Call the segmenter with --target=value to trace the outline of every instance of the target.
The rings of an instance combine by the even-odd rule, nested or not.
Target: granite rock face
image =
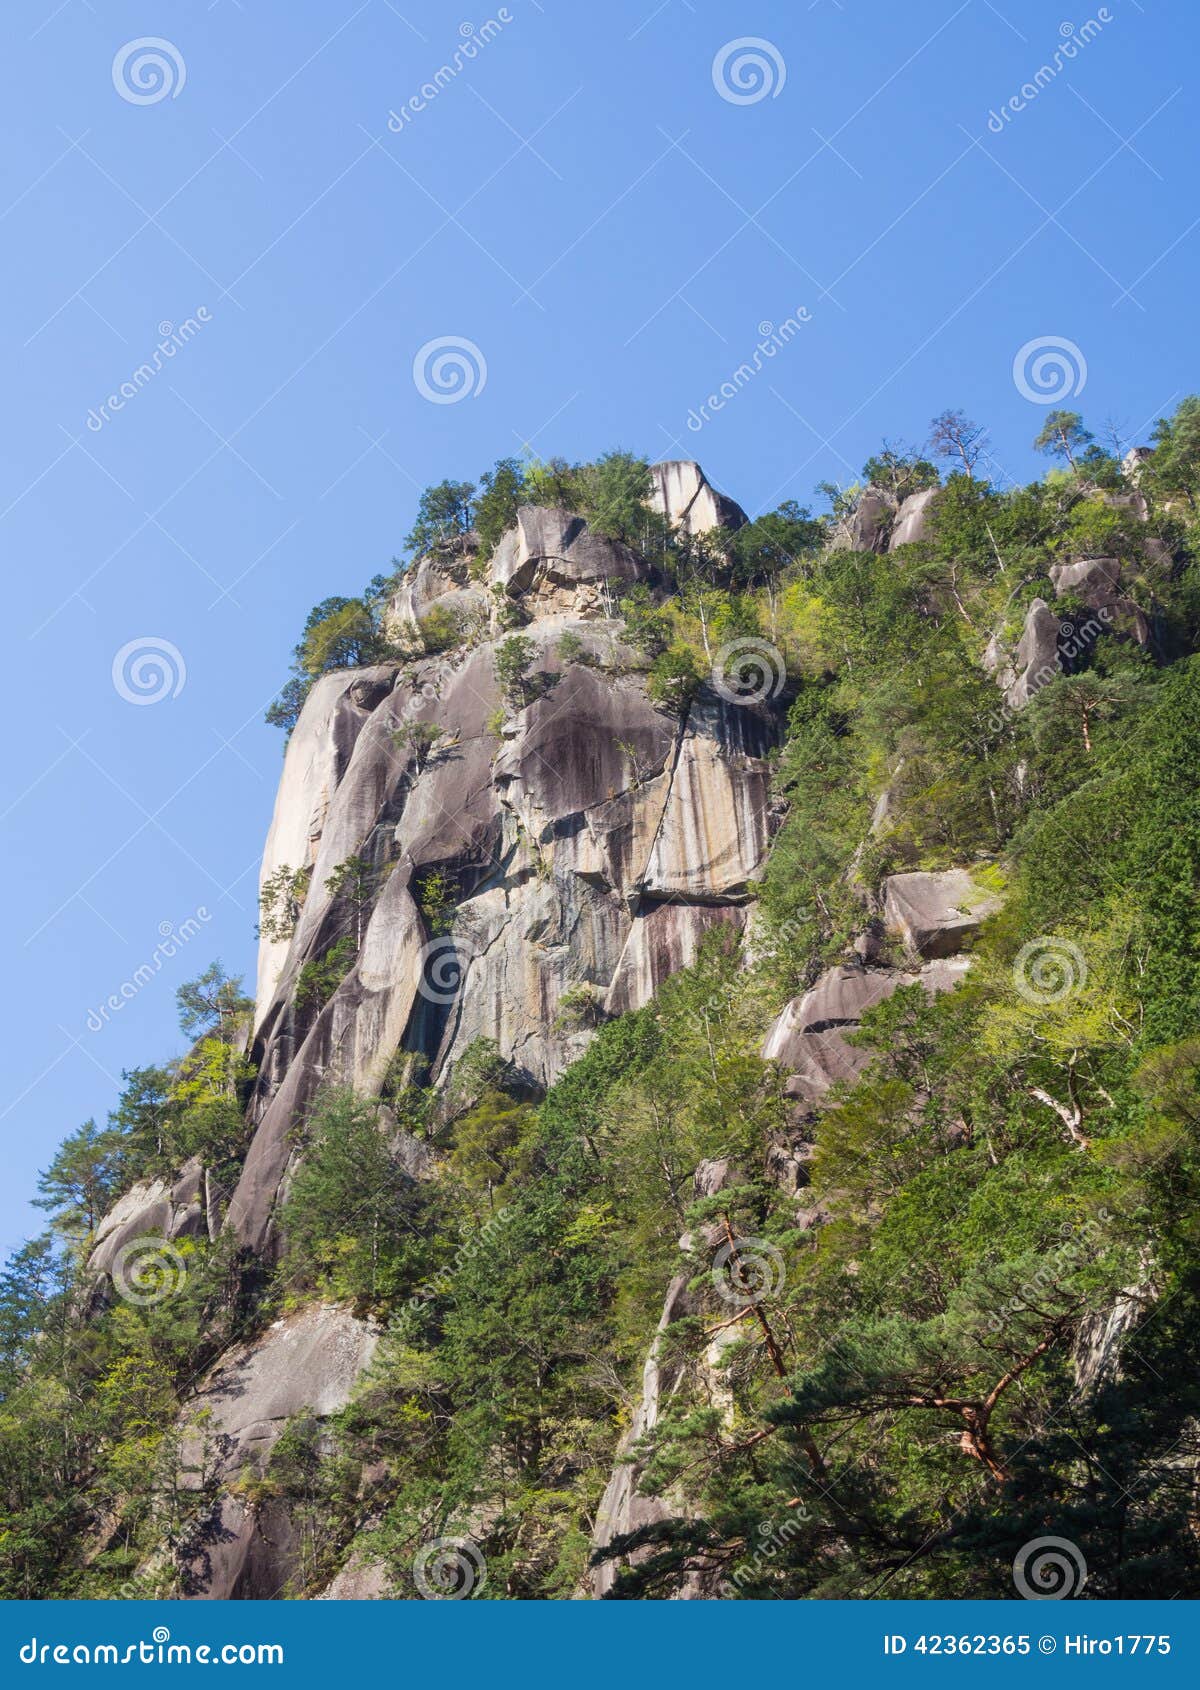
[[[878,488],[868,487],[863,492],[853,513],[838,524],[830,541],[831,550],[848,550],[864,552],[886,552],[896,513],[895,501]]]
[[[699,465],[691,460],[661,462],[652,466],[651,505],[680,531],[694,535],[717,529],[736,529],[748,521],[745,512],[731,499],[712,488]]]
[[[229,1487],[244,1476],[262,1477],[274,1446],[288,1422],[298,1417],[319,1425],[347,1404],[353,1384],[371,1360],[377,1340],[375,1332],[344,1309],[317,1304],[278,1321],[256,1340],[230,1349],[199,1386],[183,1417],[182,1484],[197,1487],[215,1482],[222,1487],[211,1511],[195,1525],[180,1550],[188,1594],[209,1599],[269,1599],[284,1596],[294,1567],[297,1538],[286,1509],[275,1499],[253,1507]]]
[[[262,942],[254,1050],[259,1076],[250,1109],[255,1131],[227,1224],[251,1250],[271,1249],[275,1206],[293,1153],[293,1127],[328,1080],[376,1095],[397,1051],[422,1057],[434,1083],[444,1082],[475,1039],[494,1039],[530,1091],[546,1088],[583,1049],[593,1032],[570,1013],[582,990],[607,1014],[639,1007],[673,971],[692,962],[702,935],[716,923],[742,924],[751,883],[764,865],[772,828],[767,757],[779,736],[783,710],[772,702],[736,704],[702,685],[684,718],[655,706],[614,611],[616,597],[648,572],[636,555],[565,511],[525,508],[496,548],[485,580],[456,552],[423,560],[393,600],[392,615],[415,627],[431,605],[468,598],[492,619],[466,649],[324,678],[313,688],[289,746],[262,878],[284,867],[310,869],[309,889],[289,943]],[[732,525],[742,514],[722,503],[694,464],[658,465],[656,483],[673,521]],[[531,660],[522,696],[502,696],[496,675],[497,651],[512,632],[500,613],[506,600],[520,614]],[[320,1007],[298,992],[304,971],[352,936],[346,975]],[[326,884],[352,856],[373,865],[375,884],[368,909],[353,911]],[[452,887],[452,918],[435,933],[426,909],[431,876]]]
[[[903,545],[921,542],[928,538],[931,530],[933,504],[939,489],[932,488],[909,496],[900,505],[888,544],[888,551],[894,551]]]

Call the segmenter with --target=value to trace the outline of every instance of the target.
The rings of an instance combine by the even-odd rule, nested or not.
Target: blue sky
[[[991,427],[998,475],[1026,480],[1039,469],[1029,444],[1046,414],[1013,377],[1018,351],[1043,336],[1070,345],[1067,374],[1089,423],[1135,438],[1197,384],[1192,317],[1198,249],[1194,67],[1200,29],[1192,0],[1112,0],[1055,9],[1034,0],[765,0],[752,6],[704,0],[521,0],[472,10],[413,0],[8,0],[0,206],[6,249],[0,533],[6,564],[6,1056],[0,1088],[0,1247],[37,1224],[27,1198],[59,1138],[114,1102],[122,1069],[179,1051],[173,991],[214,957],[251,976],[257,864],[281,760],[281,736],[261,721],[310,604],[331,592],[355,592],[399,550],[421,486],[526,448],[581,459],[613,446],[701,460],[711,479],[755,511],[851,476],[884,435],[920,441],[935,411],[959,404]],[[688,416],[802,306],[804,327],[715,417],[689,429]],[[116,654],[148,640],[167,652],[169,695],[141,706],[113,682]],[[413,377],[420,349],[445,338],[467,348],[466,396],[436,404]],[[190,919],[200,930],[98,1031],[88,1016]],[[183,343],[120,409],[101,409],[182,325]],[[465,41],[486,36],[428,99],[420,91]],[[1045,64],[1056,70],[1017,111],[1002,111]]]

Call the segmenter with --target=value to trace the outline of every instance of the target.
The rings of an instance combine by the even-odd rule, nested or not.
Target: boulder
[[[888,551],[894,551],[903,545],[921,542],[929,538],[933,504],[940,489],[932,488],[909,496],[901,503],[888,544]]]
[[[1029,605],[1023,630],[1017,645],[1011,667],[1011,678],[1006,686],[1005,698],[1010,708],[1021,709],[1033,695],[1063,671],[1059,650],[1060,623],[1057,617],[1044,600],[1037,598]]]
[[[422,651],[421,626],[433,608],[446,612],[460,628],[464,638],[470,633],[488,630],[491,612],[489,596],[484,586],[472,581],[469,570],[470,558],[461,550],[455,551],[447,548],[421,558],[405,572],[383,615],[385,637],[396,643]]]
[[[889,875],[883,883],[883,911],[888,931],[900,937],[911,952],[926,957],[948,957],[966,948],[985,917],[999,908],[1000,899],[980,888],[965,868],[936,872],[917,872]]]
[[[296,1535],[285,1508],[274,1500],[255,1510],[228,1489],[245,1472],[262,1477],[277,1439],[289,1420],[302,1415],[320,1423],[347,1405],[353,1384],[373,1355],[378,1334],[343,1308],[317,1304],[279,1319],[258,1338],[234,1347],[211,1370],[183,1411],[182,1484],[198,1487],[215,1479],[221,1490],[209,1514],[192,1529],[181,1549],[187,1595],[215,1599],[263,1599],[283,1596],[295,1568]]]
[[[616,591],[650,576],[649,566],[620,542],[592,533],[583,517],[564,510],[524,506],[518,511],[516,525],[500,540],[490,561],[490,578],[510,597],[534,597],[542,608],[572,609],[578,614],[611,614],[611,591],[607,594],[596,590],[604,586]]]
[[[770,1028],[761,1051],[764,1059],[778,1063],[787,1075],[786,1094],[805,1106],[816,1107],[835,1083],[852,1083],[868,1065],[872,1052],[849,1044],[847,1036],[857,1030],[864,1015],[903,986],[921,984],[929,995],[952,989],[963,979],[970,962],[966,957],[934,961],[918,972],[840,965],[827,971],[808,992],[788,1003]]]
[[[830,550],[848,550],[864,552],[885,552],[896,511],[895,502],[879,489],[868,487],[863,492],[853,513],[838,524],[830,541]]]
[[[173,1181],[161,1179],[137,1181],[113,1206],[99,1223],[88,1263],[88,1272],[98,1278],[111,1277],[121,1252],[141,1239],[160,1238],[168,1242],[183,1238],[209,1238],[210,1209],[214,1207],[217,1193],[209,1191],[209,1178],[199,1161],[193,1158]],[[137,1266],[131,1253],[128,1257],[131,1271]]]
[[[718,529],[733,530],[745,524],[748,518],[739,505],[713,488],[698,463],[686,460],[671,460],[651,465],[652,489],[650,502],[653,508],[668,519],[674,528],[690,536]]]

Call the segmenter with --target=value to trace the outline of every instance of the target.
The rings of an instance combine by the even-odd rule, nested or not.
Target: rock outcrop
[[[469,649],[321,679],[308,698],[289,748],[262,874],[308,868],[310,885],[290,942],[263,940],[254,1055],[260,1073],[250,1112],[256,1130],[230,1210],[229,1224],[246,1247],[269,1250],[275,1206],[293,1150],[293,1129],[324,1082],[338,1080],[377,1094],[394,1056],[405,1051],[443,1081],[477,1038],[493,1039],[530,1091],[544,1089],[580,1053],[592,1032],[562,1011],[568,993],[588,990],[608,1014],[642,1005],[667,975],[691,962],[703,933],[717,921],[738,924],[770,842],[768,756],[779,735],[782,711],[773,702],[737,704],[702,685],[683,719],[655,705],[612,611],[616,597],[648,572],[638,556],[567,512],[523,509],[482,572],[459,554],[424,560],[395,596],[393,617],[413,627],[438,604],[470,602],[490,623]],[[736,522],[695,466],[670,464],[655,471],[668,512],[677,522]],[[298,990],[305,976],[353,927],[357,954],[325,1004]],[[370,864],[376,882],[369,908],[350,910],[327,883],[352,857]],[[496,659],[511,630],[503,606],[518,610],[529,657],[526,674],[500,691]],[[452,889],[452,916],[432,927],[427,907],[430,876]]]
[[[182,1484],[197,1489],[221,1486],[216,1505],[193,1526],[181,1551],[188,1593],[210,1599],[264,1599],[284,1596],[294,1567],[297,1537],[287,1509],[278,1499],[251,1500],[253,1489],[246,1481],[262,1478],[277,1440],[289,1422],[300,1419],[316,1427],[347,1404],[353,1384],[371,1360],[377,1340],[374,1331],[342,1308],[316,1304],[278,1321],[256,1340],[232,1348],[201,1383],[185,1415]]]
[[[910,952],[923,958],[948,957],[965,950],[984,919],[999,907],[1000,899],[981,888],[968,870],[956,869],[946,871],[902,873],[885,877],[883,893],[884,918],[889,931],[901,938]]]
[[[772,1024],[762,1048],[763,1058],[778,1063],[786,1074],[785,1089],[788,1096],[809,1107],[819,1104],[834,1084],[853,1082],[869,1064],[871,1052],[849,1044],[847,1037],[857,1031],[864,1015],[904,986],[921,985],[929,995],[953,989],[965,975],[970,959],[955,957],[932,962],[916,972],[845,965],[828,970],[810,991],[790,1001]]]
[[[747,521],[745,513],[736,502],[713,489],[697,462],[685,461],[664,461],[652,466],[651,504],[679,530],[694,535],[716,529],[736,529]]]

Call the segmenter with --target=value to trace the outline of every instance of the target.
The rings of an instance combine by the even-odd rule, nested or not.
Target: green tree
[[[483,556],[489,558],[502,536],[515,524],[518,508],[526,501],[527,491],[525,473],[520,460],[509,457],[498,460],[492,469],[481,476],[474,512],[474,525],[480,541]]]
[[[39,1175],[35,1205],[49,1212],[55,1229],[70,1236],[94,1233],[118,1186],[121,1164],[121,1136],[110,1128],[99,1129],[94,1120],[90,1119],[63,1141],[47,1169]]]
[[[473,525],[475,488],[473,483],[447,480],[424,489],[419,501],[417,516],[404,544],[414,557],[432,550],[439,543],[466,535]]]
[[[1033,442],[1034,449],[1067,462],[1073,472],[1077,469],[1080,456],[1093,442],[1094,436],[1085,428],[1080,413],[1055,408],[1048,413],[1044,424]]]

